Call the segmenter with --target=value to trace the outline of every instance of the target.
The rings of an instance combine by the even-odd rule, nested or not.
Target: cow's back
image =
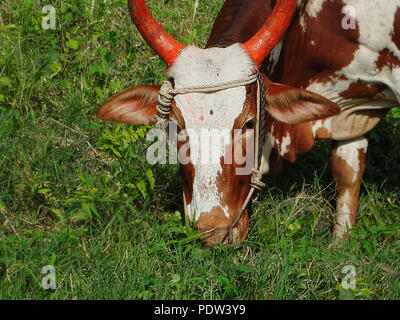
[[[333,118],[330,125],[334,139],[342,140],[361,135],[372,129],[385,114],[387,109],[398,105],[400,97],[400,0],[384,0],[380,1],[368,0],[308,0],[299,5],[298,13],[281,45],[277,46],[263,67],[270,75],[272,80],[313,91],[339,104],[343,110],[342,114]]]

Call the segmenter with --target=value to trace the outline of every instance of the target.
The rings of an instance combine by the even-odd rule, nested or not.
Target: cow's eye
[[[254,129],[255,127],[255,122],[256,120],[254,119],[252,119],[248,121],[244,124],[243,129],[243,130]]]

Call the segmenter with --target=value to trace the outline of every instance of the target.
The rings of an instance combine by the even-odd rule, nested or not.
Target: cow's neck
[[[337,103],[341,106],[357,105],[370,100],[392,100],[400,98],[400,82],[395,77],[391,77],[391,70],[400,70],[400,37],[392,29],[400,23],[400,11],[394,1],[387,1],[376,11],[376,4],[372,1],[361,1],[349,0],[345,3],[357,9],[357,20],[354,26],[343,27],[343,23],[347,21],[343,12],[344,5],[342,1],[333,1],[309,0],[303,2],[284,40],[273,51],[264,64],[262,70],[267,73],[272,81],[286,84],[315,92]],[[386,92],[387,88],[391,89],[396,97],[394,98]],[[374,19],[371,20],[367,10],[374,11]],[[379,85],[376,80],[377,76],[380,80]],[[376,30],[372,34],[369,30]]]
[[[276,1],[268,0],[253,0],[249,1],[245,0],[226,0],[214,23],[206,48],[211,47],[226,47],[236,43],[244,43],[250,39],[263,25],[272,12],[272,8]]]
[[[285,37],[281,51],[278,45],[272,53],[271,57],[275,55],[275,61],[268,61],[263,67],[270,76],[271,80],[275,82],[284,83],[294,87],[307,88],[311,80],[318,78],[322,81],[327,80],[332,74],[348,65],[354,58],[354,52],[358,49],[358,44],[355,40],[359,37],[358,29],[352,30],[344,30],[340,22],[342,18],[343,3],[340,1],[316,1],[312,0],[303,2],[305,3],[298,9],[298,14],[292,23],[291,28]],[[339,48],[343,54],[338,54],[337,48]],[[314,18],[314,15],[318,16],[318,20]],[[280,50],[279,54],[273,54]]]
[[[262,173],[271,176],[277,175],[287,165],[295,162],[298,154],[304,153],[310,150],[314,147],[316,140],[321,139],[331,139],[330,126],[330,119],[315,121],[292,125],[283,123],[275,120],[268,115],[266,128],[267,134],[267,140],[264,149],[263,159],[261,167]]]

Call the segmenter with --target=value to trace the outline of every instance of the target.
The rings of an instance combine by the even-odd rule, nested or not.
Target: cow
[[[389,109],[396,106],[399,100],[400,34],[400,0],[375,1],[371,0],[227,0],[218,14],[205,49],[179,43],[155,20],[143,0],[128,0],[129,12],[141,35],[167,65],[168,88],[159,85],[134,87],[126,90],[102,105],[96,114],[99,119],[134,124],[169,123],[177,126],[178,131],[224,129],[229,130],[233,138],[220,148],[219,162],[211,165],[195,161],[180,164],[183,187],[183,205],[186,216],[202,234],[206,246],[212,247],[220,243],[240,244],[248,234],[248,204],[255,188],[262,187],[261,176],[276,176],[286,165],[295,162],[297,154],[309,151],[318,139],[333,139],[331,171],[337,187],[337,205],[333,238],[348,238],[356,219],[361,181],[365,167],[364,163],[368,145],[368,132],[372,130]],[[227,160],[224,152],[230,148],[246,154],[248,144],[254,147],[252,172],[237,175],[237,169],[243,167],[242,163]],[[189,157],[195,158],[199,150],[198,141],[189,133],[185,141],[178,142],[178,148],[189,142]],[[233,133],[239,130],[241,134],[237,139]]]

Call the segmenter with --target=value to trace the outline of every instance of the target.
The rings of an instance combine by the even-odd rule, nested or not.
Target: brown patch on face
[[[182,178],[183,184],[183,189],[185,194],[186,204],[187,205],[188,205],[192,202],[193,188],[193,184],[195,175],[195,171],[194,167],[192,163],[188,163],[188,164],[180,166],[180,170]]]
[[[246,85],[246,97],[243,108],[243,112],[236,118],[234,122],[233,129],[239,129],[243,127],[246,122],[250,119],[254,119],[256,116],[256,112],[257,86],[256,84]]]
[[[228,233],[228,229],[232,224],[238,215],[247,196],[249,191],[250,175],[237,175],[235,169],[245,167],[246,163],[238,164],[234,161],[228,162],[223,158],[221,160],[222,173],[217,177],[216,184],[222,199],[218,207],[214,207],[210,212],[204,212],[200,213],[200,217],[196,224],[197,229],[207,234],[202,236],[207,246],[211,247],[216,245],[220,242],[231,242],[238,243],[246,238],[248,231],[248,218],[247,207],[236,226]],[[257,88],[255,84],[246,86],[246,98],[243,111],[234,122],[234,129],[242,129],[241,133],[244,134],[247,129],[245,125],[248,120],[255,117],[256,109],[256,98]],[[193,186],[195,175],[195,168],[190,162],[189,164],[180,166],[183,183],[186,205],[192,203],[193,190]],[[227,146],[227,152],[231,154],[237,149],[245,156],[246,141],[241,138],[241,144],[232,145]],[[184,128],[183,119],[179,110],[173,104],[174,117],[178,123],[181,122]],[[181,153],[182,146],[188,143],[188,137],[185,141],[178,141],[178,149]],[[229,217],[225,216],[225,209],[226,207]],[[185,152],[190,156],[190,149]],[[232,129],[231,135],[233,139],[234,132]]]
[[[213,246],[221,242],[227,241],[236,243],[240,242],[246,238],[248,231],[248,209],[247,207],[237,224],[228,234],[228,229],[237,217],[241,210],[250,189],[251,170],[248,175],[237,175],[237,169],[242,169],[247,165],[253,165],[252,160],[255,154],[246,155],[246,145],[248,141],[245,139],[248,121],[254,118],[256,113],[256,100],[257,86],[253,84],[246,86],[246,99],[244,105],[243,112],[235,119],[233,129],[231,133],[232,140],[236,144],[232,144],[226,147],[226,153],[233,155],[232,159],[221,158],[220,162],[222,169],[216,180],[218,192],[221,196],[221,201],[218,207],[213,208],[210,212],[206,212],[202,213],[197,224],[198,229],[203,232],[215,229],[209,236],[204,236],[207,246]],[[239,152],[246,161],[241,164],[237,162],[238,158],[234,154]],[[234,130],[239,130],[241,136],[234,136]],[[229,219],[221,208],[227,208]]]
[[[195,169],[192,163],[190,162],[186,164],[180,164],[180,171],[182,179],[183,185],[183,189],[185,196],[186,204],[183,205],[189,205],[192,201],[193,190],[193,186],[195,175]],[[175,101],[173,101],[172,106],[172,117],[176,122],[179,125],[177,134],[179,135],[180,132],[186,128],[184,120],[180,110],[176,106]],[[185,142],[178,139],[177,144],[177,148],[180,156],[186,159],[190,159],[190,148],[183,147],[188,146],[189,138],[187,135]]]
[[[182,114],[180,110],[176,105],[176,104],[175,100],[172,101],[171,110],[171,118],[175,120],[178,125],[181,129],[185,129],[186,127],[184,119]]]
[[[224,241],[227,234],[230,223],[229,219],[225,215],[223,211],[220,207],[213,207],[210,212],[202,212],[198,221],[196,225],[197,229],[204,234],[201,238],[206,240],[206,246],[211,247],[216,245],[219,243]]]
[[[227,229],[231,223],[230,219],[226,217],[223,211],[220,207],[213,207],[210,212],[202,212],[199,219],[197,224],[199,231],[203,232],[207,232],[211,230],[220,230]]]
[[[222,174],[217,177],[217,186],[219,191],[222,195],[222,199],[221,204],[223,207],[228,206],[231,213],[234,213],[240,211],[242,204],[247,196],[250,182],[250,175],[237,175],[237,169],[245,168],[246,164],[254,158],[254,154],[246,155],[246,147],[248,142],[245,136],[247,128],[246,124],[249,120],[255,118],[256,110],[256,96],[257,88],[255,84],[246,86],[246,99],[244,105],[243,112],[235,119],[233,129],[234,130],[241,130],[242,137],[238,136],[235,137],[233,131],[231,133],[232,140],[236,143],[233,145],[227,146],[226,153],[234,155],[229,163],[225,163],[225,158],[221,159]],[[237,161],[238,159],[234,154],[239,152],[244,157],[246,157],[246,161],[240,165]],[[253,161],[250,165],[254,165]]]
[[[369,85],[365,83],[364,83],[360,80],[357,82],[352,83],[346,91],[340,93],[339,95],[345,99],[360,98],[365,98],[369,99],[376,100],[384,99],[384,94],[383,96],[382,91],[387,87],[383,85]]]
[[[248,231],[248,211],[246,210],[243,214],[237,225],[233,229],[229,230],[231,223],[230,219],[227,219],[223,212],[221,208],[214,207],[211,211],[206,213],[202,213],[198,222],[196,226],[200,232],[204,233],[201,237],[201,239],[205,240],[205,245],[208,247],[213,247],[220,243],[227,244],[228,242],[234,244],[239,244],[246,238]]]
[[[185,196],[185,201],[184,206],[189,205],[192,201],[193,190],[193,186],[195,174],[195,170],[193,164],[189,162],[188,164],[180,164],[180,171],[182,179],[184,196]],[[175,101],[172,101],[171,110],[171,119],[175,120],[176,124],[178,125],[177,132],[178,137],[181,131],[186,129],[185,122],[181,112],[177,107]],[[178,138],[177,145],[177,149],[180,155],[186,159],[190,158],[190,148],[185,148],[188,147],[189,137],[187,136],[185,141],[181,141]]]
[[[222,194],[221,203],[221,207],[228,207],[230,216],[233,221],[241,209],[250,189],[250,181],[251,175],[237,175],[236,170],[239,166],[233,164],[231,165],[225,165],[223,168],[223,172],[217,178],[217,183],[218,191]]]

